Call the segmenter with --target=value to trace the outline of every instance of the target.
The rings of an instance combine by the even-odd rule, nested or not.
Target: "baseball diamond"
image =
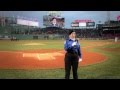
[[[0,11],[0,79],[28,79],[63,79],[65,75],[71,78],[73,73],[73,79],[75,75],[78,79],[103,79],[120,78],[120,21],[118,17],[119,11],[89,11],[91,12],[85,11],[74,11],[66,11],[62,12],[58,11],[25,11],[26,12],[19,11]],[[28,15],[28,17],[38,17],[39,20],[29,18],[25,18],[20,15]],[[20,16],[17,16],[18,12],[19,12]],[[105,16],[107,14],[107,20],[106,20]],[[71,73],[70,72],[71,66],[72,68]],[[14,17],[9,15],[15,15]],[[101,17],[102,14],[105,17]],[[110,15],[111,17],[113,20],[110,19]],[[36,13],[34,16],[34,12]],[[40,21],[43,20],[43,22]]]
[[[61,49],[60,45],[61,46],[63,42],[63,40],[53,40],[53,42],[52,41],[52,40],[43,41],[39,40],[35,41],[28,40],[26,41],[13,42],[7,41],[1,41],[1,43],[6,44],[8,43],[10,46],[14,45],[14,48],[17,50],[13,50],[11,47],[11,50],[6,51],[8,47],[4,48],[4,50],[2,51],[0,51],[0,68],[3,69],[49,69],[64,68],[64,57],[65,51]],[[83,57],[83,61],[78,65],[81,66],[86,66],[94,64],[103,62],[107,60],[107,56],[104,55],[98,52],[94,52],[90,50],[96,47],[101,47],[107,45],[112,44],[112,42],[107,42],[107,43],[103,41],[101,42],[97,41],[93,41],[95,42],[92,42],[87,45],[83,45],[82,47]],[[30,46],[23,45],[23,44],[27,42],[32,42],[31,44],[29,43]],[[32,50],[28,50],[32,47],[36,47],[37,48]],[[51,46],[54,47],[56,47],[56,49],[52,49],[51,50]],[[83,40],[83,44],[86,44],[87,42]],[[43,44],[41,47],[38,42],[42,43]],[[23,48],[20,48],[18,47],[22,45],[22,47]],[[51,42],[53,43],[50,47],[50,44]],[[35,46],[37,45],[40,47],[37,47]],[[33,44],[34,41],[36,44]],[[2,45],[1,48],[2,50]],[[43,49],[40,49],[41,48],[43,48]],[[45,44],[43,43],[47,43]],[[89,51],[88,49],[89,47]],[[45,47],[45,50],[44,48]],[[6,60],[8,61],[5,61]]]

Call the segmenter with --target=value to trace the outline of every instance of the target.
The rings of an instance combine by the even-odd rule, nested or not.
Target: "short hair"
[[[74,30],[70,30],[69,33],[70,36],[72,34],[70,33],[76,32]]]

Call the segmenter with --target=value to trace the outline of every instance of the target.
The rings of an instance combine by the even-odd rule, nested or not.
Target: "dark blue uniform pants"
[[[78,59],[79,61],[78,56],[77,54],[66,53],[65,56],[65,79],[69,79],[70,78],[70,74],[71,68],[72,67],[73,74],[73,78],[76,79],[78,79],[77,68],[78,70]]]

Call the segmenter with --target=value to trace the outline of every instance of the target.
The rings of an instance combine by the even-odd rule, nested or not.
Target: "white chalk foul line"
[[[45,60],[49,59],[52,60],[50,59],[54,60],[57,59],[50,53],[46,53],[42,54],[36,53],[23,53],[23,57],[29,57],[27,58],[31,57],[36,58],[39,60]]]
[[[54,60],[57,59],[51,54],[50,53],[50,57]]]
[[[40,60],[40,57],[38,53],[37,56],[38,60]]]
[[[0,51],[0,52],[11,53],[17,53],[21,54],[23,58],[28,57],[29,58],[30,57],[39,59],[37,60],[42,60],[42,56],[44,60],[45,59],[48,60],[44,57],[48,57],[50,59],[55,60],[56,59],[55,56],[58,56],[65,55],[63,54],[64,50],[62,50],[60,51],[49,53],[27,53],[16,51]]]
[[[24,53],[22,54],[23,56],[24,58]]]
[[[51,57],[49,59],[55,60],[56,58],[50,53],[46,53],[42,54],[39,54],[39,57]]]

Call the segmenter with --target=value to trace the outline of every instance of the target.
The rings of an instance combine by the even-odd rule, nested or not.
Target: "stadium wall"
[[[37,39],[44,40],[55,40],[64,39],[64,36],[58,35],[23,35],[17,34],[19,35],[16,34],[14,34],[10,36],[13,36],[20,40],[39,40]]]

